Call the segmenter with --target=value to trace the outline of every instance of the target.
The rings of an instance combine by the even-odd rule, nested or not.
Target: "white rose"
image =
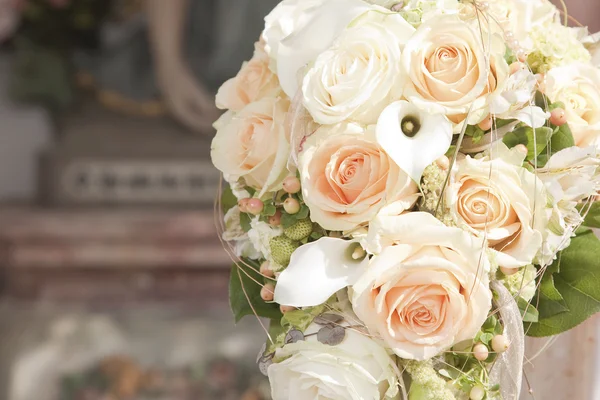
[[[484,157],[475,159],[468,156],[457,163],[452,175],[452,180],[446,192],[446,199],[451,213],[460,226],[481,237],[486,238],[489,246],[497,256],[498,265],[507,268],[516,268],[531,264],[542,245],[542,237],[548,220],[545,211],[547,200],[543,183],[533,174],[521,166],[524,156],[514,150],[510,151],[502,143],[495,146],[490,152],[494,158]]]
[[[495,34],[485,35],[486,48],[482,48],[482,37],[477,25],[463,21],[457,15],[443,15],[431,19],[421,25],[406,45],[402,54],[404,69],[408,74],[409,82],[405,90],[405,97],[420,108],[433,112],[445,114],[454,123],[463,122],[470,109],[472,113],[469,123],[479,123],[487,113],[486,107],[489,94],[503,90],[509,73],[509,67],[504,58],[506,47],[502,38]]]
[[[304,79],[302,88],[304,105],[315,121],[321,124],[335,124],[343,121],[350,120],[365,124],[375,123],[382,110],[391,102],[401,97],[401,89],[404,85],[404,75],[401,70],[401,49],[413,30],[399,14],[378,12],[369,12],[358,18],[337,38],[332,47],[318,56],[314,64],[307,73]]]
[[[322,4],[325,0],[282,0],[265,18],[265,28],[262,34],[262,37],[265,43],[264,49],[271,59],[271,66],[276,72],[276,59],[281,41],[294,32],[305,26],[312,16],[310,10]]]
[[[329,346],[318,342],[315,336],[308,336],[306,340],[286,345],[276,351],[275,360],[283,360],[268,367],[268,375],[271,385],[273,400],[285,400],[289,399],[304,400],[326,399],[335,400],[368,400],[397,399],[399,395],[399,385],[395,361],[382,346],[366,335],[351,329],[346,329],[346,335],[342,343],[336,346]],[[316,333],[321,327],[313,324],[304,334]]]
[[[579,63],[563,67],[555,68],[549,71],[546,78],[545,93],[553,102],[562,102],[565,106],[566,117],[575,139],[576,146],[585,147],[592,145],[600,147],[600,70],[587,63]]]
[[[284,92],[291,98],[295,97],[296,92],[302,81],[304,68],[312,63],[323,51],[327,50],[346,28],[356,19],[368,11],[374,11],[385,14],[389,14],[390,10],[374,5],[369,4],[361,0],[327,0],[320,5],[307,10],[306,21],[303,27],[297,29],[280,42],[277,54],[277,74]],[[395,29],[414,29],[405,21],[403,25],[398,25]]]
[[[249,104],[238,113],[229,112],[216,122],[217,132],[211,146],[211,155],[214,165],[226,176],[229,181],[236,181],[243,177],[245,184],[260,191],[260,196],[266,192],[277,189],[287,174],[287,163],[290,152],[290,147],[286,134],[285,125],[289,102],[286,98],[274,97],[267,97]]]
[[[483,241],[457,228],[447,227],[429,213],[414,212],[394,217],[379,217],[370,225],[369,238],[370,250],[375,253],[367,270],[352,287],[352,299],[353,309],[372,334],[380,336],[388,346],[401,358],[420,360],[430,359],[459,342],[474,338],[487,318],[491,307],[492,294],[489,288],[489,264]]]

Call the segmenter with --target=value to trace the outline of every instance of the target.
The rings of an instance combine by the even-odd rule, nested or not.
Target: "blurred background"
[[[227,291],[230,260],[222,249],[214,223],[213,204],[220,178],[210,162],[211,123],[219,116],[212,99],[221,83],[236,74],[243,60],[250,58],[263,24],[262,18],[277,4],[278,0],[0,0],[0,400],[175,400],[226,399],[261,400],[270,396],[254,361],[265,336],[257,322],[250,318],[236,327],[228,309]],[[525,392],[523,398],[600,400],[593,382],[600,380],[597,340],[600,324],[597,318],[561,339],[536,358],[538,350],[548,347],[546,341],[530,343],[532,362],[526,367],[534,395]],[[568,0],[570,14],[593,31],[600,30],[600,1]]]

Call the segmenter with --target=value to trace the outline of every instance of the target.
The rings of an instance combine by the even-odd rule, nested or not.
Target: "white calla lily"
[[[378,120],[376,131],[377,142],[400,168],[406,172],[415,182],[419,182],[425,168],[433,162],[445,154],[450,147],[453,133],[453,127],[450,121],[442,114],[431,114],[420,109],[407,101],[398,101],[391,104],[383,111]]]
[[[299,29],[288,36],[279,43],[277,58],[277,74],[281,85],[284,91],[289,97],[293,99],[302,79],[297,75],[303,67],[315,60],[318,55],[330,47],[333,42],[348,25],[357,17],[371,9],[389,11],[377,6],[371,5],[361,0],[329,0],[318,6],[305,11],[304,19],[306,23]]]
[[[353,285],[366,270],[369,258],[365,257],[357,260],[352,258],[352,252],[360,246],[357,242],[340,239],[325,237],[315,242],[304,245],[297,249],[292,255],[289,266],[282,272],[277,281],[274,296],[274,301],[284,306],[305,307],[316,306],[323,303],[338,291],[348,286]]]

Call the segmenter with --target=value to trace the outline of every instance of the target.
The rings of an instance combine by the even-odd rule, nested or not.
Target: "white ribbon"
[[[499,281],[494,281],[491,285],[493,290],[497,293],[498,297],[497,304],[504,328],[504,333],[510,344],[508,350],[498,356],[497,360],[490,373],[490,381],[494,384],[499,384],[502,398],[504,400],[519,400],[523,374],[524,346],[524,333],[522,317],[516,302],[508,290]]]

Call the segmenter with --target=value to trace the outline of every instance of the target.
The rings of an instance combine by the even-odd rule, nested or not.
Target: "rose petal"
[[[326,237],[315,242],[304,245],[297,249],[292,255],[289,266],[282,272],[277,281],[274,297],[274,301],[282,305],[297,307],[307,307],[319,305],[328,300],[331,295],[340,290],[355,283],[365,270],[368,264],[368,258],[361,260],[352,260],[350,252],[353,246],[357,246],[356,242]]]
[[[279,43],[277,58],[277,73],[283,90],[290,98],[294,98],[296,92],[299,86],[298,72],[306,65],[315,59],[320,53],[329,48],[331,44],[344,29],[349,24],[358,16],[374,7],[360,0],[330,0],[319,6],[306,11],[306,21],[310,21],[301,29],[293,33]]]
[[[419,182],[425,168],[446,153],[451,144],[453,132],[452,124],[442,114],[430,114],[422,111],[412,104],[406,101],[399,101],[391,104],[384,110],[378,120],[376,133],[378,142],[399,167],[407,173],[415,182]],[[404,134],[401,125],[403,120],[406,116],[411,116],[419,121],[421,125],[420,129],[414,137],[409,137]]]

